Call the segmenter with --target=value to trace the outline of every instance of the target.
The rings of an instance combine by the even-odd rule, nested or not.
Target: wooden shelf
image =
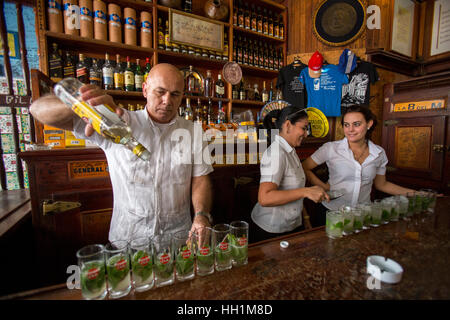
[[[267,77],[267,75],[270,75],[277,78],[279,70],[270,70],[257,67],[250,66],[241,64],[238,65],[242,68],[245,77],[245,75],[260,76]]]
[[[207,68],[215,68],[222,67],[229,60],[215,60],[204,57],[200,57],[195,55],[179,53],[165,50],[157,49],[156,51],[158,54],[158,62],[167,62],[175,64],[180,64],[188,62],[194,64],[192,65],[201,66]]]
[[[183,95],[183,99],[188,98],[190,98],[192,102],[193,101],[199,99],[202,101],[208,101],[210,99],[214,102],[222,101],[223,102],[228,103],[230,100],[226,98],[214,98],[216,97],[211,98],[203,96],[197,96],[187,95]]]
[[[111,95],[112,97],[119,98],[126,98],[141,99],[146,100],[143,96],[142,92],[133,91],[111,90],[105,90],[105,93]],[[202,101],[208,101],[208,99],[210,99],[214,102],[222,101],[223,102],[228,103],[230,100],[226,98],[215,98],[217,97],[210,98],[203,96],[183,95],[183,99],[188,98],[192,99],[191,100],[191,101],[199,99]]]
[[[270,0],[258,0],[261,2],[277,8],[281,10],[286,10],[286,7],[283,5],[274,1]]]
[[[80,49],[87,50],[87,52],[92,52],[104,55],[106,52],[110,53],[110,56],[117,53],[123,56],[130,56],[133,58],[145,58],[153,55],[154,49],[151,48],[147,48],[102,40],[84,38],[84,37],[55,32],[46,31],[45,34],[50,42],[56,42],[59,44],[63,44],[65,50],[70,49],[76,51],[80,51]]]
[[[139,9],[143,10],[152,11],[153,9],[156,5],[155,4],[156,0],[155,1],[150,3],[143,0],[108,0],[104,1],[108,4],[109,3],[113,3],[118,5],[122,7],[122,8],[126,7],[130,7],[135,9]]]
[[[264,34],[265,33],[256,32],[251,30],[236,26],[233,26],[233,29],[236,31],[249,34],[254,36],[263,38],[264,41],[264,39],[272,41],[277,42],[282,45],[285,41],[286,40],[282,39],[268,35]]]
[[[233,105],[247,105],[263,107],[265,104],[265,103],[261,101],[245,100],[233,100],[231,101]]]

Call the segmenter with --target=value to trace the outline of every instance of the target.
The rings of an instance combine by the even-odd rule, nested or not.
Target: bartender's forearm
[[[258,195],[258,201],[261,206],[269,207],[283,205],[299,199],[305,197],[304,188],[300,188],[287,190],[278,190],[278,186],[276,184],[269,182],[264,182],[260,184]]]
[[[34,101],[30,107],[30,111],[34,118],[40,122],[48,125],[67,130],[73,130],[73,118],[74,114],[72,110],[68,107],[58,98],[54,95],[46,95]]]
[[[212,186],[209,175],[203,175],[205,176],[192,177],[192,200],[194,211],[194,213],[201,211],[209,213],[211,212],[212,202]]]
[[[329,183],[325,183],[316,176],[313,172],[309,170],[306,170],[304,171],[308,181],[309,181],[311,185],[313,185],[318,186],[322,188],[326,191],[330,190],[330,186]]]

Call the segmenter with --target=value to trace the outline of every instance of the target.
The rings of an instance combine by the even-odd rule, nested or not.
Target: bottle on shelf
[[[251,21],[250,12],[248,4],[248,2],[245,2],[244,19],[244,28],[248,30],[252,29],[251,28]]]
[[[79,61],[76,68],[76,76],[79,81],[85,84],[88,84],[89,82],[89,77],[88,68],[85,59],[84,54],[79,54]]]
[[[127,67],[125,70],[124,75],[124,79],[125,91],[133,91],[135,90],[134,73],[132,68],[131,65],[130,57],[128,55],[127,58]]]
[[[109,59],[109,55],[107,52],[105,55],[105,62],[102,68],[103,84],[103,88],[106,90],[112,90],[114,87],[114,83],[113,79],[114,69]]]
[[[258,101],[262,100],[261,99],[261,97],[258,89],[258,85],[256,82],[254,85],[253,96],[253,100]]]
[[[273,36],[274,34],[274,26],[273,21],[272,12],[273,11],[269,10],[268,17],[268,34],[269,36]]]
[[[269,95],[268,99],[270,99],[267,101],[271,102],[269,101],[273,101],[273,83],[271,80],[270,84],[270,88]]]
[[[184,118],[187,120],[193,121],[193,113],[190,102],[190,98],[186,98],[186,106],[184,112]]]
[[[266,89],[266,83],[267,82],[263,81],[263,88],[261,94],[261,99],[263,103],[267,103],[269,100],[269,94],[267,90]]]
[[[222,102],[220,99],[218,102],[218,111],[217,122],[218,124],[225,123],[226,121],[226,114],[223,107]]]
[[[264,45],[264,67],[265,69],[269,69],[269,53],[267,45],[267,42],[265,42]]]
[[[219,98],[223,98],[225,94],[225,85],[222,79],[222,78],[221,74],[218,74],[218,79],[215,85],[215,96]]]
[[[197,47],[194,48],[195,52],[195,56],[200,57],[201,57],[202,53],[201,48]]]
[[[196,79],[194,75],[193,74],[193,67],[191,64],[189,67],[189,73],[187,77],[186,78],[186,84],[185,86],[186,90],[186,94],[191,95],[195,95],[197,94],[196,83]]]
[[[69,53],[71,52],[66,51],[66,55],[64,63],[63,74],[63,78],[71,77],[75,77],[75,64],[73,56]]]
[[[205,58],[209,58],[209,54],[207,50],[203,48],[202,50],[201,48],[201,56]]]
[[[170,41],[169,28],[169,24],[168,20],[166,20],[165,25],[164,40],[165,38],[165,50],[170,51],[172,51],[172,45]]]
[[[114,69],[114,89],[117,90],[124,90],[124,71],[121,64],[120,60],[120,56],[118,53],[116,56],[116,65]]]
[[[273,50],[273,69],[275,70],[279,70],[279,63],[278,54],[278,50],[276,50],[272,48]]]
[[[228,35],[225,31],[224,38],[224,49],[222,53],[222,60],[227,61],[228,61],[229,50],[228,39]]]
[[[232,85],[232,99],[234,100],[238,100],[239,98],[239,91],[237,85]]]
[[[210,59],[222,60],[222,52],[216,51],[217,52],[211,51],[210,52]]]
[[[284,57],[282,48],[279,48],[278,59],[278,63],[279,69],[282,69],[284,66]]]
[[[186,107],[182,104],[181,103],[178,109],[178,115],[179,117],[183,117],[184,118]]]
[[[263,10],[263,34],[268,35],[269,32],[269,28],[267,16],[267,10],[265,7]]]
[[[164,31],[162,23],[162,18],[158,18],[158,49],[164,50],[165,48],[165,38]]]
[[[248,65],[248,47],[247,40],[244,36],[244,40],[242,46],[243,56],[242,61],[243,59],[242,63],[245,65]]]
[[[199,123],[201,124],[203,120],[203,109],[202,107],[200,98],[198,98],[197,103],[197,105],[195,115],[195,122]]]
[[[257,32],[257,16],[254,3],[253,5],[252,3],[251,8],[251,30],[255,32]]]
[[[211,70],[207,70],[207,74],[205,79],[204,82],[204,96],[207,97],[213,97],[214,89],[213,91],[214,86],[213,79],[211,74]]]
[[[94,59],[93,58],[91,67],[89,69],[89,83],[95,85],[100,86],[101,88],[102,84],[102,80],[101,82],[102,77],[101,72],[98,67],[97,64],[97,59]]]
[[[238,26],[238,8],[236,0],[233,0],[233,24],[234,26]]]
[[[284,39],[284,30],[283,17],[281,14],[279,17],[279,37],[280,39]]]
[[[188,13],[192,13],[192,0],[184,0],[183,9],[184,11]]]
[[[238,62],[237,55],[237,42],[236,37],[233,41],[233,54],[232,61]]]
[[[137,156],[146,162],[150,159],[150,152],[134,138],[131,128],[115,112],[113,108],[105,104],[98,105],[94,107],[82,100],[78,89],[84,84],[73,78],[68,78],[58,82],[54,90],[56,96],[64,103],[68,106],[81,118],[85,118],[89,119],[95,131],[104,137],[116,143],[123,144]]]
[[[254,66],[254,51],[253,40],[249,39],[248,52],[248,65],[250,66]]]
[[[274,56],[276,53],[276,52],[273,47],[272,44],[269,47],[268,56],[269,54],[269,68],[270,70],[274,70]]]
[[[62,56],[60,55],[57,44],[53,42],[52,47],[52,51],[50,55],[49,56],[49,69],[50,79],[55,82],[57,82],[63,79],[64,73]]]
[[[136,59],[136,66],[134,78],[135,86],[135,91],[143,92],[142,91],[142,85],[144,77],[144,73],[142,71],[140,64],[140,59]]]
[[[237,63],[242,64],[243,62],[243,54],[242,41],[241,36],[238,36],[237,46],[236,51],[237,49]]]
[[[263,19],[261,11],[261,7],[259,5],[257,8],[257,32],[262,33],[263,33]]]
[[[246,92],[243,80],[242,79],[240,83],[239,94],[239,100],[246,100],[247,98]]]
[[[208,106],[207,108],[205,104],[203,109],[204,113],[204,119],[203,123],[208,125],[212,124],[212,109],[213,111],[212,104],[212,100],[210,99],[208,99]]]
[[[181,44],[180,47],[180,52],[184,54],[188,54],[188,49],[186,45]]]
[[[152,67],[151,68],[150,58],[147,57],[146,60],[146,64],[144,74],[143,82],[146,82],[147,77],[150,72],[150,71]]]
[[[238,11],[238,27],[244,28],[244,11],[243,7],[242,2],[243,1],[239,0]]]
[[[274,37],[279,38],[280,38],[279,31],[279,18],[275,13],[274,18],[273,24],[274,26]]]

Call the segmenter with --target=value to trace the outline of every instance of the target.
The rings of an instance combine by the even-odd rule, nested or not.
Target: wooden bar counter
[[[143,293],[132,292],[122,299],[137,300],[159,299],[196,300],[230,300],[265,299],[269,300],[314,299],[450,299],[450,197],[438,198],[435,214],[422,213],[415,216],[409,221],[394,222],[335,240],[328,239],[323,227],[250,245],[248,265],[202,277],[197,277],[191,281],[181,282],[165,287],[152,289]],[[400,283],[391,285],[382,282],[380,289],[368,289],[367,282],[369,276],[366,272],[366,258],[371,255],[381,255],[397,261],[404,269],[403,277]],[[81,290],[70,290],[63,284],[61,285],[13,295],[6,298],[31,299],[62,299],[73,300],[82,299]],[[289,241],[290,246],[284,250],[280,248],[280,239]]]

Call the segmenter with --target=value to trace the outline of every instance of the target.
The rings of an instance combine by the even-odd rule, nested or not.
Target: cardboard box
[[[86,145],[84,139],[77,139],[71,131],[65,131],[65,146],[68,147],[83,147]]]
[[[53,148],[65,148],[65,135],[64,130],[46,125],[44,125],[44,143],[48,145],[53,145]]]

